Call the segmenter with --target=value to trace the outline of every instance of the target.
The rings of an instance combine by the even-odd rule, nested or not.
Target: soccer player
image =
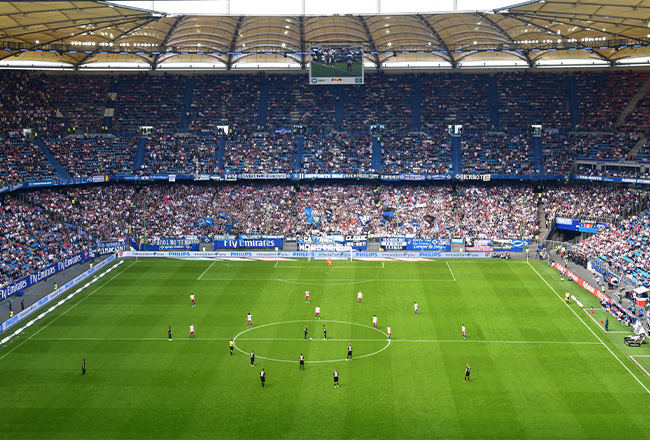
[[[372,324],[373,322],[373,328],[376,329],[377,329],[377,319],[376,315],[373,315]]]
[[[461,325],[462,336],[464,340],[465,338],[466,340],[466,329],[464,325]]]
[[[565,296],[565,301],[568,305],[570,302],[570,294],[567,290]]]
[[[413,307],[415,316],[416,315],[418,315],[418,306],[417,302],[414,302],[414,306]]]
[[[311,291],[307,290],[306,289],[305,294],[306,303],[310,303],[310,292]]]
[[[352,360],[352,356],[353,348],[351,344],[352,343],[350,343],[347,350],[347,355],[346,360]]]
[[[168,329],[168,340],[171,341],[172,341],[172,333],[171,326],[169,326]]]
[[[251,363],[251,367],[255,366],[254,365],[255,356],[254,351],[251,351],[250,356]]]
[[[263,389],[265,386],[266,375],[264,369],[262,369],[260,375],[261,383]]]
[[[357,296],[358,298],[358,305],[361,305],[362,301],[363,295],[361,291],[359,291]]]
[[[82,376],[85,376],[86,374],[86,360],[84,357],[82,364]]]
[[[334,387],[337,388],[339,387],[339,374],[336,368],[333,374],[334,380]]]
[[[470,370],[471,368],[469,364],[467,364],[465,372],[465,377],[464,382],[469,382],[470,380]]]
[[[190,295],[191,303],[192,307],[195,307],[195,298],[194,293],[191,293]]]
[[[332,261],[331,257],[328,257],[327,259],[328,267],[332,267]]]
[[[306,325],[305,324],[304,331],[304,339],[306,342],[307,338],[308,330],[308,326]]]
[[[253,326],[252,323],[252,314],[250,313],[248,313],[247,318],[247,328],[251,328]]]
[[[195,331],[194,326],[192,323],[190,326],[190,338],[194,338],[195,340]]]
[[[234,347],[235,344],[233,339],[231,339],[229,345],[230,343],[230,353],[231,357],[233,355],[233,351]]]
[[[305,367],[304,366],[304,355],[301,353],[299,357],[299,361],[300,369],[304,371]]]
[[[315,311],[315,315],[316,319],[321,319],[320,312],[321,310],[319,306],[316,306]]]
[[[323,339],[327,339],[327,326],[326,328],[323,324]]]
[[[388,324],[387,326],[387,340],[390,341],[391,339],[391,328]]]
[[[606,317],[605,324],[605,331],[608,331],[609,321],[608,317]]]

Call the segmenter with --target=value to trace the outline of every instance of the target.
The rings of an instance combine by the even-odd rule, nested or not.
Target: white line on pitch
[[[216,259],[215,261],[213,261],[207,269],[199,276],[197,280],[201,280],[202,276],[216,263]],[[277,262],[276,263],[277,265]]]
[[[336,279],[326,278],[328,279],[314,280],[317,281],[328,281],[326,282],[334,281],[359,283],[375,281],[386,282],[413,282],[417,283],[426,282],[451,282],[456,280],[442,279],[381,279],[381,278],[369,280],[347,279]],[[268,278],[270,279],[250,278],[204,278],[200,281],[234,281],[232,280],[241,281],[274,281],[281,282],[298,281],[304,283],[309,283],[310,279],[305,278],[293,279],[281,278],[283,279],[276,279]]]
[[[650,357],[650,356],[640,356],[630,355],[630,357],[637,365],[638,366],[642,369],[647,376],[650,376],[650,375],[646,369],[637,361],[636,361],[635,357]]]
[[[446,262],[447,265],[452,276],[454,281],[456,281],[456,279],[452,270],[451,269],[451,268],[448,262]]]
[[[649,395],[650,391],[641,381],[622,361],[609,347],[587,324],[576,312],[576,311],[567,304],[566,304],[564,299],[547,281],[529,262],[528,264],[529,266],[549,288],[565,305],[583,324],[610,353],[632,376],[643,388]]]
[[[45,329],[50,325],[59,319],[86,299],[104,287],[113,280],[130,268],[134,264],[138,262],[135,259],[134,261],[103,284],[85,296],[80,299],[70,307],[52,320],[43,326],[31,336],[24,340],[19,344],[14,347],[2,356],[0,357],[0,361],[10,354],[25,343],[32,339],[39,333]]]
[[[590,314],[588,309],[583,308],[583,312],[584,310],[590,318],[597,324],[602,331],[606,333],[621,334],[628,334],[632,332],[630,331],[606,331],[598,321]]]

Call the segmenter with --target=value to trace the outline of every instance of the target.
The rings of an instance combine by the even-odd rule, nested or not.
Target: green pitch
[[[622,344],[623,333],[605,333],[599,323],[602,312],[587,313],[572,302],[568,308],[561,297],[567,287],[589,308],[597,300],[539,262],[446,260],[431,262],[394,262],[336,261],[330,269],[324,261],[195,261],[129,260],[0,349],[0,367],[3,372],[0,429],[4,438],[121,439],[284,438],[423,438],[486,439],[620,438],[645,432],[644,410],[650,402],[650,380],[629,355],[648,355],[648,346],[631,349]],[[340,388],[333,388],[333,369],[340,372]],[[259,374],[263,367],[267,374],[266,388],[262,389]],[[463,382],[467,363],[471,365],[471,383]],[[305,372],[298,369],[300,352],[306,356]],[[87,376],[81,377],[81,359],[87,358]],[[236,351],[229,355],[229,339],[236,337]],[[349,343],[354,349],[352,362],[345,360]],[[253,329],[246,329],[246,314],[253,315]],[[610,331],[625,331],[618,323],[610,321]],[[384,333],[388,324],[393,329],[390,345]],[[372,314],[378,316],[379,330],[372,329]],[[196,339],[189,339],[189,325],[196,327]],[[258,354],[254,367],[250,366],[249,352]],[[321,306],[322,320],[315,319],[315,306]],[[363,305],[357,305],[357,291],[363,291]],[[194,291],[197,306],[192,309],[189,296]],[[467,327],[467,340],[461,339],[462,324]],[[307,304],[303,293],[311,290],[311,302]],[[173,341],[168,341],[167,328],[172,325]],[[419,303],[419,316],[413,313],[414,300]],[[326,325],[328,340],[323,340],[322,325]],[[304,325],[311,340],[304,340]]]
[[[347,72],[347,63],[343,62],[335,62],[333,67],[325,65],[319,62],[311,62],[311,77],[362,77],[362,64],[358,62],[352,63],[352,72]]]

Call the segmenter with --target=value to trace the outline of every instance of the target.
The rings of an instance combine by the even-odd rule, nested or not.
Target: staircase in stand
[[[70,179],[71,177],[63,167],[53,155],[47,146],[40,140],[34,140],[33,143],[43,152],[49,163],[55,170],[60,178],[65,179]]]

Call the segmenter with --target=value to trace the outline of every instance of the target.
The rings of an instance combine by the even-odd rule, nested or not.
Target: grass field
[[[352,64],[352,72],[347,71],[347,62],[335,62],[333,67],[324,65],[321,63],[311,62],[311,77],[361,77],[363,73],[362,67],[362,63],[356,62]]]
[[[446,260],[427,262],[394,262],[336,261],[331,269],[323,261],[196,261],[131,259],[0,349],[0,367],[3,372],[0,430],[3,438],[142,438],[146,439],[255,438],[485,438],[489,439],[618,438],[645,433],[644,409],[650,404],[650,379],[628,355],[648,355],[647,346],[634,349],[622,345],[622,333],[605,334],[599,324],[600,311],[591,315],[574,304],[567,306],[560,296],[567,287],[589,308],[597,300],[573,284],[559,282],[558,274],[539,262]],[[231,358],[227,341],[236,336],[237,349]],[[471,383],[463,382],[466,363],[472,366]],[[266,388],[262,389],[258,375],[263,367],[267,374]],[[340,388],[333,388],[333,369],[340,371]],[[354,346],[354,360],[345,361],[347,344]],[[298,354],[306,355],[306,371],[299,371]],[[246,331],[246,313],[252,313],[254,329]],[[251,368],[248,353],[253,349],[259,357]],[[392,328],[392,340],[389,345],[384,332],[388,323]],[[87,376],[81,377],[81,359],[87,358]],[[197,339],[189,339],[189,324],[195,324]],[[312,341],[303,341],[303,327],[307,324]],[[315,320],[314,306],[322,307],[322,320]],[[196,293],[197,307],[190,307],[189,293]],[[379,330],[372,329],[372,314],[379,318]],[[174,341],[167,341],[167,326],[172,325]],[[305,304],[304,290],[311,290],[311,304]],[[357,305],[356,292],[364,292],[363,305]],[[413,301],[419,302],[420,315],[413,315]],[[328,327],[328,340],[322,340],[322,324]],[[461,323],[467,327],[467,340],[461,339]],[[609,330],[625,331],[614,321]]]

